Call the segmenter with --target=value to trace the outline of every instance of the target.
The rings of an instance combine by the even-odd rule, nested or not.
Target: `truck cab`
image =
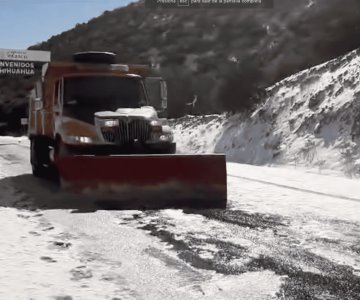
[[[57,156],[70,154],[103,155],[126,154],[170,154],[176,152],[176,146],[173,140],[173,134],[165,118],[158,117],[166,115],[167,102],[166,83],[162,78],[149,76],[150,72],[149,67],[142,65],[127,65],[115,63],[115,57],[113,53],[88,52],[74,54],[74,62],[66,63],[53,62],[44,65],[41,79],[30,94],[29,117],[29,137],[31,141],[31,162],[35,176],[45,176],[52,168]],[[149,93],[147,82],[151,82],[152,86],[157,88],[159,94]]]

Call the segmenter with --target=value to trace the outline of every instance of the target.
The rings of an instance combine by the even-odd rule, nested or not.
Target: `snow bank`
[[[360,50],[356,50],[344,56],[293,75],[276,84],[268,89],[268,97],[264,103],[258,107],[251,117],[246,119],[240,115],[215,115],[198,117],[188,116],[174,122],[175,134],[179,152],[225,152],[229,161],[259,165],[268,165],[305,167],[320,170],[334,170],[356,177],[360,175],[360,153],[359,149],[360,123]]]

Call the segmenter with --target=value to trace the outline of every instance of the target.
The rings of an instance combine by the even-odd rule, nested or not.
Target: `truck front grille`
[[[151,132],[151,128],[149,122],[145,120],[138,119],[132,120],[128,122],[120,119],[118,126],[110,127],[102,127],[101,132],[105,140],[105,141],[122,145],[128,143],[135,142],[133,141],[143,142],[147,141],[150,137]]]

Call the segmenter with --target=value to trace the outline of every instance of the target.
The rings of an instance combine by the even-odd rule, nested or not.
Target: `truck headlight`
[[[119,120],[115,119],[97,119],[96,121],[99,126],[102,127],[114,127],[119,125]]]
[[[172,142],[173,140],[173,133],[170,127],[171,126],[165,125],[163,121],[158,120],[154,120],[150,122],[151,128],[151,141],[156,142],[160,141],[161,142]]]
[[[94,143],[94,141],[91,137],[81,136],[67,136],[64,140],[70,143],[78,143],[89,144]]]
[[[173,136],[172,134],[168,134],[166,135],[161,135],[159,138],[160,141],[165,142],[172,142],[173,140]]]
[[[171,135],[173,134],[171,129],[170,126],[166,125],[165,125],[163,126],[162,127],[162,132],[167,135]]]
[[[78,137],[78,141],[81,143],[91,143],[93,142],[92,138],[83,136],[79,136],[81,137]]]
[[[160,121],[156,120],[154,120],[150,122],[150,125],[153,126],[161,126],[162,125]]]
[[[157,121],[158,120],[154,120],[150,122],[151,127],[151,131],[154,133],[162,133],[162,128],[163,130],[161,122]]]
[[[162,133],[162,126],[161,125],[159,126],[153,126],[151,127],[151,131],[154,133]]]

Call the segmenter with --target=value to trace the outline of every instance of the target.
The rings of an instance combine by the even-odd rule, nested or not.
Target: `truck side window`
[[[59,83],[60,83],[58,80],[55,84],[54,99],[54,105],[58,105],[59,103],[58,94],[59,96]]]
[[[148,103],[145,91],[145,86],[143,82],[141,82],[139,86],[140,91],[139,92],[140,101],[139,102],[140,106],[144,106],[148,105]]]

